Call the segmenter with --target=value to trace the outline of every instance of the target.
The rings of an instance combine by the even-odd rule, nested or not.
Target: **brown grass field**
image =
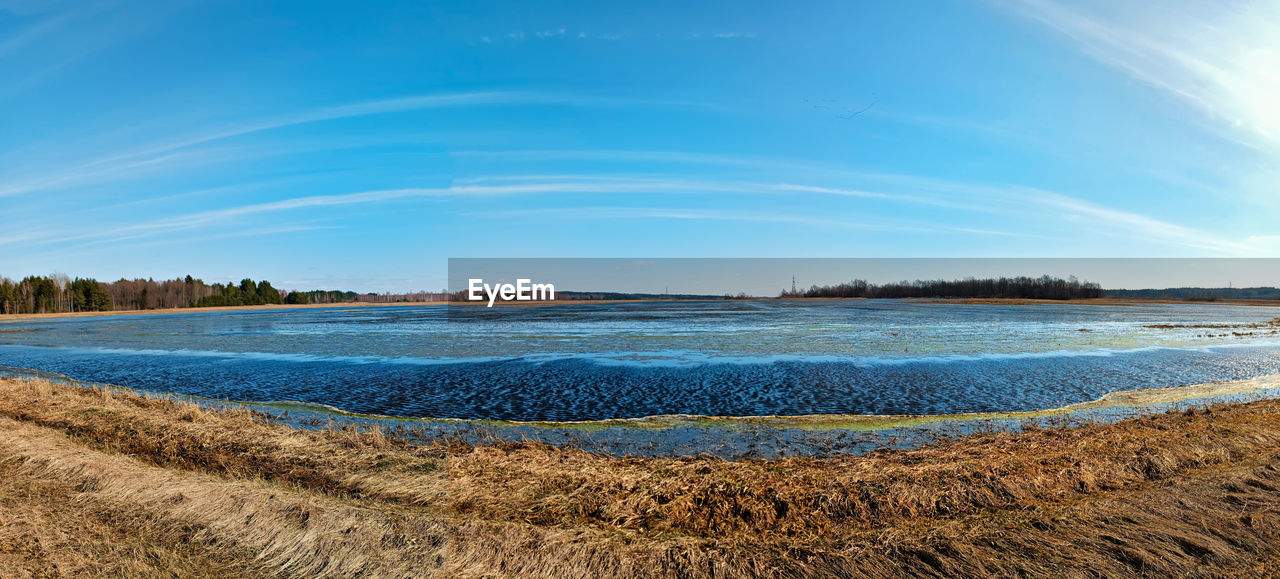
[[[728,461],[716,458],[612,458],[531,443],[478,446],[449,441],[413,446],[377,429],[293,430],[249,409],[211,410],[186,402],[38,381],[0,379],[0,576],[399,576],[692,577],[1103,576],[1272,576],[1280,574],[1280,401],[1267,400],[1166,413],[1114,423],[974,436],[911,450],[881,451],[858,457]]]

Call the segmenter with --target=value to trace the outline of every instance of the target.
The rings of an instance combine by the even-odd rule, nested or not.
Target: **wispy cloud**
[[[726,31],[708,33],[704,32],[695,32],[690,34],[688,38],[697,39],[715,39],[719,40],[726,39],[753,39],[757,38],[757,34],[753,32]]]
[[[780,185],[781,189],[836,195],[892,199],[901,202],[935,205],[975,211],[997,211],[1003,213],[1029,213],[1074,221],[1111,235],[1132,236],[1162,244],[1170,244],[1232,255],[1247,254],[1256,249],[1248,244],[1230,240],[1196,229],[1167,222],[1148,216],[1112,208],[1074,197],[1041,189],[1012,185],[975,184],[917,177],[882,175],[882,179],[910,184],[910,188],[919,193],[894,195],[862,190],[793,185]],[[941,199],[929,192],[946,194]]]
[[[592,33],[584,30],[574,32],[565,27],[556,27],[558,28],[536,30],[528,33],[521,30],[508,32],[504,35],[508,40],[518,42],[528,39],[537,39],[544,40],[560,38],[565,38],[581,40],[620,40],[626,36],[621,33]],[[493,35],[483,35],[477,39],[484,44],[493,44]]]
[[[622,107],[708,107],[705,103],[583,96],[536,92],[500,91],[492,92],[445,93],[376,100],[321,108],[216,127],[206,131],[67,166],[57,166],[47,169],[44,176],[21,178],[11,175],[0,175],[8,183],[0,184],[0,197],[87,183],[108,181],[115,178],[132,175],[145,168],[168,165],[176,161],[190,159],[185,150],[212,143],[298,125],[373,115],[442,108],[513,105],[556,105]]]
[[[579,193],[602,194],[642,194],[688,192],[747,192],[751,190],[740,184],[675,180],[577,181],[576,182],[538,182],[497,185],[466,184],[440,188],[416,188],[377,190],[343,194],[310,196],[183,214],[136,224],[69,236],[49,232],[43,236],[24,236],[13,241],[34,241],[41,239],[62,243],[93,239],[116,241],[213,226],[233,225],[253,215],[317,208],[374,204],[394,201],[425,198],[573,194]]]
[[[660,177],[652,178],[582,176],[551,181],[535,177],[521,179],[479,178],[460,181],[449,187],[376,190],[353,193],[301,197],[177,215],[140,223],[68,236],[49,232],[44,241],[62,243],[86,240],[119,241],[208,227],[234,226],[255,215],[340,206],[365,205],[424,198],[591,194],[596,195],[674,195],[751,194],[759,195],[812,194],[847,196],[883,196],[877,194],[790,184],[766,184],[743,182]],[[13,241],[32,243],[42,239],[27,236]]]
[[[377,114],[432,108],[485,105],[548,100],[548,95],[527,93],[497,92],[477,92],[428,95],[379,100],[322,108],[215,128],[209,131],[91,160],[71,167],[61,167],[51,170],[49,176],[33,178],[0,186],[0,197],[110,177],[146,165],[162,164],[175,153],[184,149],[232,138],[296,125]]]
[[[75,12],[66,12],[45,17],[37,22],[19,30],[7,38],[0,42],[0,59],[6,56],[36,42],[43,37],[61,29],[69,22],[81,15]]]
[[[81,61],[89,59],[103,52],[108,47],[137,36],[166,20],[170,14],[182,8],[182,2],[161,3],[141,9],[137,6],[107,2],[87,2],[53,6],[40,12],[48,14],[0,42],[0,61],[20,63],[21,67],[6,71],[7,77],[0,87],[0,100],[31,89]]]
[[[976,120],[957,117],[951,117],[894,111],[881,107],[867,109],[866,113],[871,116],[928,128],[963,132],[968,134],[1018,142],[1033,145],[1042,150],[1052,145],[1052,142],[1035,136],[1027,131],[1020,131],[1002,127],[1000,121],[985,119]]]
[[[1199,229],[1170,222],[1151,216],[1115,208],[1057,192],[1014,184],[968,182],[912,175],[862,172],[790,160],[664,151],[558,151],[455,152],[450,154],[461,157],[485,157],[526,160],[601,159],[674,162],[732,167],[769,167],[790,172],[799,172],[831,182],[856,183],[857,187],[777,182],[772,183],[746,182],[721,183],[719,190],[761,194],[776,193],[809,194],[880,199],[885,201],[947,208],[960,211],[1003,215],[1013,219],[1036,219],[1052,222],[1071,220],[1074,227],[1088,227],[1101,235],[1142,240],[1151,244],[1202,250],[1221,255],[1260,255],[1271,250],[1243,239],[1231,239]]]
[[[320,108],[234,125],[122,155],[107,157],[88,163],[93,165],[113,162],[128,158],[151,155],[189,147],[215,141],[297,125],[348,118],[425,109],[510,104],[521,104],[573,102],[575,98],[545,93],[521,92],[468,92],[419,95],[377,100]]]
[[[816,165],[774,157],[748,156],[687,151],[674,151],[595,149],[580,150],[564,149],[526,149],[522,150],[450,150],[449,156],[462,159],[502,160],[536,162],[566,160],[603,160],[692,164],[787,168],[812,170]]]
[[[186,235],[169,239],[154,239],[143,241],[131,238],[126,246],[134,248],[156,246],[188,245],[195,246],[213,241],[231,239],[263,237],[320,231],[336,230],[345,228],[340,225],[280,224],[264,227],[250,228],[231,231],[216,231],[202,235]],[[102,240],[97,240],[96,244],[107,243]],[[116,242],[112,241],[113,247]]]
[[[896,196],[883,193],[852,189],[848,189],[784,183],[771,186],[781,191],[791,191],[828,194],[829,195],[834,195],[856,197],[882,198],[892,198]]]
[[[437,197],[451,194],[451,189],[397,189],[370,191],[346,194],[302,197],[187,214],[119,228],[107,232],[106,236],[122,238],[175,231],[230,222],[250,215],[313,208],[377,203],[400,199],[420,197]]]
[[[532,216],[595,220],[661,219],[666,220],[723,221],[791,224],[865,230],[929,232],[939,230],[925,226],[898,225],[882,222],[866,222],[770,212],[747,211],[720,209],[604,206],[514,210],[499,210],[474,213],[478,215],[501,216]]]
[[[637,220],[720,221],[762,223],[773,223],[868,231],[903,232],[924,235],[942,235],[954,233],[982,236],[1017,237],[1042,237],[1035,234],[952,226],[936,223],[922,223],[903,221],[862,221],[832,217],[819,217],[800,214],[722,209],[610,206],[587,206],[513,210],[495,210],[472,213],[472,215],[493,216],[534,216],[542,218],[550,217],[577,220]]]
[[[208,227],[232,227],[246,223],[249,216],[321,208],[375,204],[416,199],[503,196],[642,195],[704,196],[714,194],[739,195],[815,195],[891,203],[935,205],[963,212],[986,212],[1006,215],[1011,229],[948,225],[887,224],[891,229],[941,231],[987,235],[1037,236],[1025,230],[1049,223],[1089,229],[1101,235],[1140,240],[1159,245],[1192,248],[1225,255],[1249,255],[1266,249],[1251,241],[1226,239],[1197,229],[1046,190],[1010,185],[976,184],[909,176],[878,175],[879,189],[784,183],[765,183],[660,177],[648,178],[585,176],[575,179],[552,176],[474,178],[462,180],[449,187],[376,190],[353,193],[301,197],[191,213],[69,237],[63,236],[49,239],[60,243],[85,239],[124,240]],[[876,223],[829,216],[818,217],[789,215],[785,212],[753,213],[722,209],[625,208],[617,205],[587,208],[600,218],[645,218],[785,221],[847,227],[872,228]],[[18,243],[37,243],[41,240],[19,236]],[[850,206],[847,215],[859,214],[858,208]]]
[[[1200,122],[1222,136],[1248,146],[1280,152],[1280,107],[1276,106],[1276,95],[1280,94],[1280,2],[1270,1],[1243,3],[1218,2],[1165,4],[1156,9],[1144,4],[1102,3],[1090,9],[1079,3],[1065,3],[1054,0],[1009,0],[1008,6],[1072,38],[1089,55],[1171,95],[1195,109]]]
[[[520,183],[539,183],[556,182],[567,183],[578,182],[613,183],[622,182],[639,183],[657,180],[651,175],[597,174],[583,174],[561,173],[559,174],[529,174],[507,175],[489,175],[453,178],[453,186],[519,182]]]
[[[897,189],[902,188],[916,193],[908,198],[914,201],[977,211],[989,211],[1014,216],[1035,216],[1040,219],[1061,222],[1068,219],[1075,227],[1089,229],[1104,236],[1137,239],[1158,245],[1199,249],[1223,255],[1256,255],[1261,249],[1243,241],[1233,240],[1202,230],[1169,222],[1147,215],[1110,207],[1091,201],[1048,190],[1018,185],[964,182],[920,176],[885,174],[866,174],[867,178]]]
[[[1111,208],[1083,200],[1052,192],[1036,189],[1013,188],[1012,192],[1016,194],[1021,192],[1032,204],[1063,212],[1062,217],[1122,234],[1131,234],[1153,240],[1230,255],[1242,255],[1256,252],[1259,248],[1244,242],[1230,240],[1189,227],[1171,223],[1140,214]]]

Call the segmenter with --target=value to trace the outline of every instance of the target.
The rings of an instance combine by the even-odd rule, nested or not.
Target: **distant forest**
[[[404,294],[360,294],[355,292],[321,290],[302,292],[290,292],[276,289],[266,280],[256,281],[246,278],[237,283],[207,283],[191,276],[180,279],[157,281],[150,279],[119,280],[114,282],[102,282],[89,278],[71,278],[61,273],[48,276],[29,276],[17,282],[0,276],[0,314],[54,313],[88,311],[137,310],[198,307],[357,302],[384,303],[445,300],[448,296],[444,293],[420,292]]]
[[[780,298],[1004,298],[1027,299],[1082,299],[1103,297],[1104,293],[1099,284],[1079,281],[1074,276],[1066,280],[1046,275],[1038,278],[1028,277],[946,280],[922,280],[883,284],[871,284],[862,279],[831,286],[813,286],[807,290],[792,292],[784,290],[780,294]]]
[[[285,303],[309,304],[325,304],[358,302],[365,303],[393,303],[416,302],[450,301],[451,297],[448,292],[429,292],[425,291],[405,293],[359,293],[351,291],[323,290],[289,292],[285,299]]]
[[[1280,300],[1280,287],[1221,288],[1181,287],[1183,288],[1121,290],[1110,289],[1106,291],[1107,297],[1127,299],[1174,299],[1194,301],[1241,300]]]
[[[102,282],[89,278],[70,278],[60,273],[49,276],[29,276],[16,282],[7,278],[0,278],[0,313],[9,314],[32,313],[54,313],[84,311],[138,310],[168,308],[280,304],[286,303],[281,293],[268,282],[245,279],[238,284],[207,284],[202,280],[188,276],[184,279],[157,281],[150,279],[121,280],[114,282]]]
[[[139,310],[196,307],[293,304],[385,303],[466,300],[465,292],[364,293],[333,290],[292,291],[279,290],[266,280],[256,281],[246,278],[237,283],[207,283],[191,276],[170,280],[137,279],[102,282],[89,278],[71,278],[61,273],[48,276],[29,276],[17,282],[0,276],[0,314],[54,313],[86,311]],[[1181,288],[1126,290],[1102,290],[1098,284],[1080,281],[1073,277],[1065,279],[1047,276],[1027,277],[923,281],[873,284],[860,280],[829,286],[815,286],[797,292],[781,291],[779,298],[970,298],[1083,299],[1105,297],[1124,299],[1171,299],[1193,301],[1256,299],[1280,300],[1280,287],[1234,288]],[[559,300],[712,299],[749,299],[745,294],[717,296],[710,295],[562,291],[556,293]]]

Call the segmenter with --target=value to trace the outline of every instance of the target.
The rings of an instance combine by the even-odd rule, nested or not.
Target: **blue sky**
[[[195,275],[211,281],[266,277],[282,287],[401,291],[444,287],[448,257],[1197,257],[1280,256],[1280,106],[1280,6],[1275,2],[1182,3],[1152,11],[1148,2],[977,1],[973,2],[648,3],[550,2],[463,3],[59,2],[0,0],[0,276],[58,272],[106,279]]]

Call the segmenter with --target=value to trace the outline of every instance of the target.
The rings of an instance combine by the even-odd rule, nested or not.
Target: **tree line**
[[[1248,300],[1280,300],[1280,288],[1268,286],[1264,287],[1232,288],[1213,288],[1191,287],[1156,289],[1118,290],[1107,290],[1108,297],[1131,299],[1175,299],[1191,301]]]
[[[153,279],[121,279],[115,282],[101,282],[91,278],[71,278],[63,274],[55,274],[48,276],[28,276],[18,281],[0,276],[0,314],[57,313],[87,311],[138,310],[235,305],[283,304],[283,294],[266,281],[256,282],[246,278],[238,284],[206,283],[189,275],[182,279],[157,281]]]
[[[349,291],[323,290],[313,290],[311,291],[305,291],[289,292],[285,299],[285,303],[292,304],[327,304],[348,302],[352,302],[356,301],[357,293]]]
[[[289,292],[285,298],[285,304],[325,304],[358,302],[363,303],[394,303],[450,301],[451,295],[446,292],[433,292],[423,291],[403,293],[359,293],[351,291],[326,290],[301,291]]]
[[[448,300],[449,294],[441,292],[383,293],[379,294],[332,290],[290,291],[277,289],[268,281],[245,278],[238,283],[208,283],[189,275],[184,278],[158,281],[151,279],[123,279],[113,282],[103,282],[90,278],[70,278],[62,273],[46,276],[28,276],[18,281],[0,276],[0,314],[58,313],[88,311],[136,310],[226,306],[246,306],[280,304],[328,304],[357,302],[386,303]]]
[[[285,303],[281,293],[267,281],[263,280],[256,283],[251,279],[245,278],[238,284],[213,284],[213,292],[196,300],[192,307],[211,307],[280,304]]]
[[[813,286],[807,290],[791,291],[783,290],[778,297],[785,298],[1000,298],[1025,299],[1053,299],[1058,300],[1100,298],[1105,294],[1099,284],[1080,281],[1073,276],[1063,279],[1045,275],[1037,278],[1022,276],[979,279],[969,278],[958,280],[921,280],[882,284],[872,284],[858,278],[850,282],[827,286]]]

